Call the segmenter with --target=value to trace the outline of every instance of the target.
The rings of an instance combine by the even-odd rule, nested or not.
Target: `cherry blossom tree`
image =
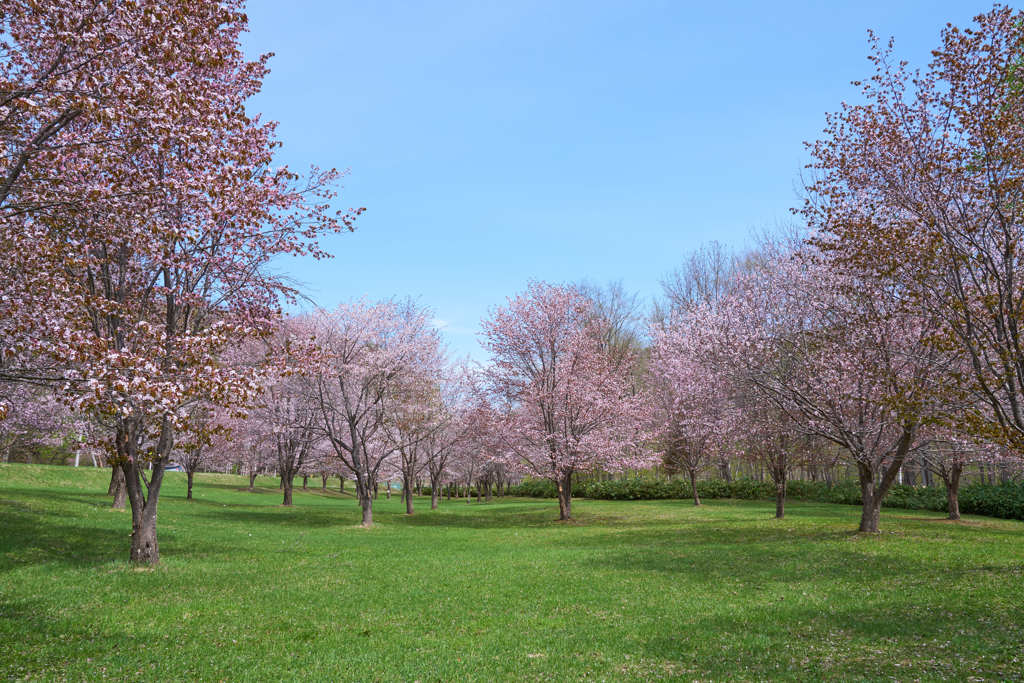
[[[1020,321],[1024,315],[1024,284],[1019,267],[1024,236],[1024,145],[1024,90],[1019,72],[1024,56],[1024,13],[999,4],[966,29],[948,25],[928,67],[918,71],[894,57],[894,42],[883,44],[872,36],[874,73],[862,83],[863,104],[845,104],[827,119],[823,137],[811,145],[813,175],[802,214],[817,234],[816,243],[846,268],[889,280],[905,288],[912,305],[923,306],[942,323],[933,334],[936,347],[956,347],[966,358],[962,372],[949,373],[941,392],[967,392],[966,410],[959,415],[959,426],[982,440],[1007,439],[1019,448],[1024,441],[1024,357]]]
[[[595,313],[592,303],[575,288],[535,282],[483,321],[483,341],[491,362],[483,371],[481,388],[491,404],[495,434],[504,447],[495,452],[495,460],[554,482],[559,492],[560,520],[571,519],[572,476],[578,472],[623,470],[640,467],[648,462],[636,446],[645,439],[644,401],[635,389],[629,364],[609,353],[603,342],[603,319]]]
[[[318,311],[312,318],[312,335],[305,351],[308,355],[305,374],[306,391],[314,405],[317,418],[316,428],[324,436],[355,482],[364,527],[373,525],[372,507],[373,493],[383,468],[396,451],[396,444],[386,439],[383,431],[398,387],[402,386],[421,364],[431,362],[438,349],[437,332],[431,325],[427,311],[409,302],[384,301],[375,303],[359,301],[341,305],[332,312]]]
[[[355,213],[335,214],[328,209],[336,172],[314,170],[304,181],[287,168],[273,166],[274,126],[248,114],[244,102],[259,90],[268,58],[246,61],[238,42],[247,21],[237,1],[177,0],[165,3],[97,3],[55,0],[5,7],[3,80],[17,96],[4,100],[5,136],[0,243],[5,251],[19,253],[19,265],[3,283],[0,316],[15,342],[4,345],[6,373],[23,377],[24,359],[33,359],[57,377],[76,408],[95,416],[107,426],[110,461],[123,471],[132,514],[131,560],[138,563],[157,564],[156,514],[164,469],[177,438],[188,428],[187,412],[199,399],[222,405],[247,402],[256,388],[251,371],[220,360],[227,345],[268,332],[291,288],[267,268],[272,259],[288,254],[324,255],[315,242],[322,231],[349,229]]]
[[[941,413],[930,390],[933,379],[945,370],[941,356],[929,342],[933,329],[927,316],[909,314],[895,290],[876,280],[852,277],[808,251],[801,255],[780,254],[762,267],[738,279],[736,287],[718,306],[703,313],[704,325],[692,329],[694,343],[720,354],[720,363],[738,369],[749,383],[805,433],[838,444],[859,475],[863,504],[860,531],[877,532],[881,502],[895,480],[905,457],[928,442],[925,427]]]
[[[734,411],[721,387],[699,362],[688,347],[691,341],[683,326],[678,325],[669,333],[658,334],[653,350],[648,388],[653,400],[652,422],[657,444],[662,452],[662,461],[669,470],[685,472],[689,479],[694,505],[701,505],[696,482],[700,473],[707,469],[729,452]]]

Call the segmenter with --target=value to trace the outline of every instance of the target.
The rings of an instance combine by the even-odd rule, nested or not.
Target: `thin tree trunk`
[[[691,485],[692,494],[695,506],[701,505],[697,488],[696,479],[696,471],[691,468],[688,472]]]
[[[192,494],[193,488],[194,472],[190,470],[191,471],[187,471],[187,500],[192,500],[193,498]]]
[[[776,519],[783,519],[785,514],[786,488],[786,484],[787,484],[784,473],[780,479],[781,480],[776,481]]]
[[[413,497],[411,487],[412,481],[410,477],[405,477],[403,483],[403,489],[405,493],[405,497],[406,515],[414,515]]]
[[[958,496],[960,482],[963,466],[959,463],[951,465],[947,475],[943,477],[947,493],[948,519],[953,520],[957,520],[961,519]]]
[[[309,477],[307,473],[303,475],[302,484],[302,488],[304,491],[308,490],[308,481]]]
[[[254,483],[257,476],[255,470],[252,470],[249,475],[249,482],[248,491],[253,493],[254,489]]]
[[[328,475],[324,474],[321,475],[322,479],[322,491],[326,491],[327,487]]]

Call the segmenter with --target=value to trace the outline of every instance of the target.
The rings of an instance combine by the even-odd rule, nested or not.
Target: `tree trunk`
[[[132,529],[130,559],[132,563],[153,566],[159,564],[159,550],[156,527],[157,509],[167,455],[173,446],[173,429],[165,418],[156,450],[160,457],[155,463],[150,463],[151,469],[146,495],[142,489],[142,465],[138,461],[135,445],[138,424],[123,421],[117,430],[116,445],[118,455],[122,462],[119,466],[123,471],[126,489],[132,513]]]
[[[688,472],[691,485],[692,494],[695,506],[701,505],[697,488],[696,479],[696,471],[691,469]]]
[[[254,489],[254,483],[257,476],[255,470],[252,470],[249,475],[249,480],[248,491],[253,493]]]
[[[193,492],[193,487],[194,471],[187,471],[187,493],[186,500],[193,500],[192,490]]]
[[[110,480],[108,487],[107,495],[113,495],[116,489],[117,485],[117,480],[119,476],[123,477],[123,473],[118,466],[114,465],[112,468],[112,472]]]
[[[344,489],[345,481],[344,477],[340,477],[339,492],[340,493],[344,493],[345,487]]]
[[[559,521],[571,520],[571,501],[572,479],[571,473],[563,476],[560,480],[556,481],[558,492],[560,514]]]
[[[308,490],[308,481],[309,477],[307,473],[303,475],[302,484],[302,488],[304,491]]]
[[[403,487],[405,494],[406,515],[413,515],[414,513],[412,484],[411,478],[407,477],[403,479]]]
[[[489,479],[485,484],[485,501],[489,503],[492,499],[492,485]]]
[[[363,495],[360,502],[362,515],[361,525],[366,528],[373,527],[372,499],[368,490],[365,495]]]
[[[858,469],[862,494],[862,515],[859,528],[859,532],[870,533],[877,533],[879,529],[881,497],[877,495],[875,487],[875,471],[860,463]]]
[[[787,489],[788,460],[785,450],[781,450],[771,455],[771,475],[776,488],[776,519],[783,519],[785,512],[785,504]]]
[[[131,552],[130,556],[131,562],[135,564],[155,566],[159,563],[159,550],[156,526],[156,514],[154,509],[152,514],[144,513],[138,524],[133,521],[133,530],[131,538]]]
[[[957,520],[961,519],[958,499],[960,482],[963,466],[962,464],[952,464],[947,475],[943,477],[947,492],[948,515],[948,519],[953,520]]]
[[[326,491],[327,487],[328,475],[324,474],[321,475],[322,479],[322,491]]]
[[[112,508],[117,509],[125,509],[126,505],[127,493],[125,474],[120,466],[115,465],[110,486],[113,490],[112,494],[113,496]]]
[[[781,480],[776,482],[776,519],[783,519],[785,512],[786,486],[786,481],[784,477]]]
[[[283,490],[283,506],[292,506],[293,502],[293,474],[282,475],[281,479]]]

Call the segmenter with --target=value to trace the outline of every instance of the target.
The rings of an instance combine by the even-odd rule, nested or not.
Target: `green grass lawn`
[[[251,494],[240,476],[199,475],[193,503],[184,500],[184,475],[169,473],[160,506],[161,565],[155,570],[135,570],[127,563],[130,513],[109,509],[108,471],[19,465],[0,466],[0,678],[271,680],[304,678],[376,680],[525,679],[940,679],[1006,680],[1024,678],[1024,523],[972,517],[954,525],[929,512],[884,510],[882,535],[857,536],[857,507],[791,503],[787,520],[773,520],[773,503],[712,501],[697,509],[685,501],[621,502],[575,501],[576,523],[558,523],[556,502],[498,498],[491,505],[449,501],[436,512],[420,499],[416,516],[405,517],[397,497],[376,502],[374,530],[359,529],[357,503],[347,496],[296,491],[295,508],[283,508],[273,479]]]

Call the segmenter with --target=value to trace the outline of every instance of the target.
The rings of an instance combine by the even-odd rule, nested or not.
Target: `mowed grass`
[[[558,523],[556,502],[498,498],[490,504],[444,502],[437,512],[421,499],[415,517],[404,516],[398,498],[377,501],[375,529],[359,529],[357,504],[349,496],[296,491],[294,508],[283,508],[273,479],[249,494],[241,476],[198,475],[193,503],[184,500],[184,475],[170,474],[161,500],[159,529],[163,562],[155,571],[135,570],[127,562],[130,515],[110,509],[103,470],[11,465],[0,467],[0,679],[351,680],[648,679],[1022,679],[1024,672],[1024,524],[976,517],[953,525],[930,513],[884,511],[882,535],[855,535],[856,507],[792,503],[785,521],[772,520],[772,503],[712,501],[697,509],[685,501],[623,502],[575,501],[575,523]]]

